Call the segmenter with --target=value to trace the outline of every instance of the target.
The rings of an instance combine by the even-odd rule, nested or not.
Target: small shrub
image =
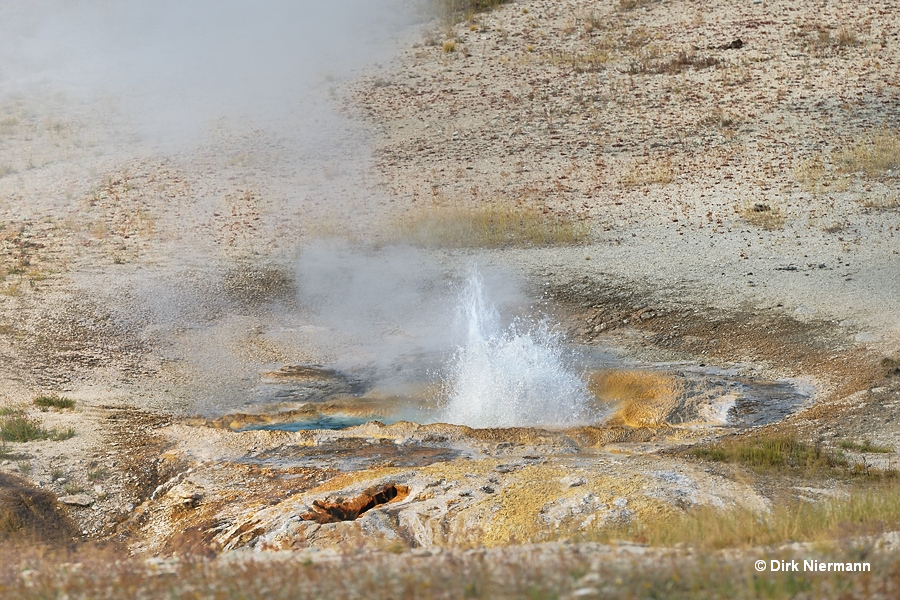
[[[592,10],[584,16],[584,27],[585,33],[590,34],[595,31],[604,30],[606,23],[606,19],[600,14]]]
[[[71,399],[52,395],[44,395],[37,397],[34,401],[34,405],[44,410],[52,408],[59,410],[68,409],[74,409],[75,405],[75,401]]]
[[[453,40],[448,40],[443,43],[442,48],[444,53],[451,53],[456,51],[456,42]]]
[[[732,129],[738,126],[743,122],[744,118],[736,112],[723,110],[721,107],[716,107],[706,116],[699,121],[699,125],[703,126],[714,127],[722,129]]]
[[[16,462],[18,471],[24,475],[28,475],[31,470],[31,462],[24,460]]]
[[[65,478],[65,473],[62,469],[58,468],[51,469],[49,474],[52,482],[57,480]]]
[[[449,33],[456,23],[464,21],[471,21],[477,13],[490,11],[510,1],[508,0],[437,0],[435,5],[441,21],[443,29]]]
[[[836,39],[837,46],[853,46],[858,44],[858,37],[855,32],[845,26],[844,26],[839,29]]]
[[[0,135],[7,135],[12,133],[19,124],[20,120],[16,117],[9,117],[0,119]]]

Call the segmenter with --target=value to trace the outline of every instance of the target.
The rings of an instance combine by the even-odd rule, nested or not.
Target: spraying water
[[[459,298],[467,333],[465,343],[457,349],[450,364],[447,385],[449,400],[444,417],[448,422],[476,427],[569,426],[591,421],[585,382],[579,376],[566,367],[566,350],[559,338],[544,322],[524,323],[518,320],[505,329],[501,328],[498,311],[484,299],[482,277],[474,267]]]

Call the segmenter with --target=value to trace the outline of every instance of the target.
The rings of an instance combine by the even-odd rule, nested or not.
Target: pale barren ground
[[[474,259],[517,274],[532,297],[547,299],[572,343],[611,348],[629,360],[725,366],[748,378],[798,378],[815,386],[814,404],[776,427],[836,449],[840,441],[870,441],[897,450],[900,382],[880,361],[900,357],[900,52],[896,2],[633,2],[526,1],[510,3],[451,27],[434,23],[408,40],[393,60],[342,84],[324,83],[318,93],[339,114],[321,116],[318,141],[298,143],[270,132],[221,126],[198,149],[158,152],[110,124],[105,107],[44,96],[8,98],[0,108],[0,408],[23,406],[48,428],[75,428],[71,440],[9,443],[0,469],[59,496],[87,495],[86,505],[64,507],[86,539],[112,540],[141,558],[191,550],[304,549],[303,560],[338,546],[408,553],[410,547],[500,546],[486,555],[508,566],[530,551],[547,566],[567,552],[633,555],[610,547],[502,549],[508,543],[557,539],[553,527],[578,525],[595,512],[599,523],[672,514],[691,506],[769,508],[785,494],[820,500],[843,481],[791,482],[782,487],[658,450],[720,434],[633,428],[624,433],[475,432],[449,427],[365,426],[343,443],[341,434],[235,433],[186,416],[214,417],[239,408],[264,367],[338,361],[311,309],[296,301],[295,263],[310,241],[333,236],[368,249],[397,239],[398,225],[450,207],[472,208],[491,202],[537,206],[549,216],[574,217],[589,229],[588,241],[565,247],[428,248],[414,258],[454,273]],[[409,500],[349,523],[313,525],[292,518],[318,499],[388,481],[409,486]],[[319,446],[339,456],[343,444],[372,458],[359,472],[343,473],[340,465],[274,469],[253,461],[268,452],[305,456]],[[40,412],[29,403],[44,392],[76,399],[76,410]],[[574,577],[559,590],[607,590],[602,584]],[[891,466],[891,452],[850,458],[880,467]],[[403,449],[424,446],[442,453],[410,460]],[[896,550],[889,533],[881,541],[888,565]],[[663,558],[669,550],[640,550],[636,555]],[[604,569],[587,561],[588,576]]]

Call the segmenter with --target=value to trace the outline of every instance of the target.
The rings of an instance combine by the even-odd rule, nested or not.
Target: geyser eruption
[[[466,340],[455,352],[449,368],[449,376],[446,384],[449,398],[444,417],[448,422],[476,427],[567,426],[585,423],[591,419],[585,382],[565,365],[567,351],[556,333],[544,322],[527,323],[517,319],[505,331],[500,324],[499,313],[484,298],[482,277],[474,267],[461,294],[461,310],[467,331]]]

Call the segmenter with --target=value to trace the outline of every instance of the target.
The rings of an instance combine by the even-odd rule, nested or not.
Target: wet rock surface
[[[400,423],[390,426],[372,424],[340,431],[296,432],[253,431],[237,432],[192,425],[173,425],[160,432],[169,442],[169,456],[187,467],[136,509],[127,526],[144,551],[174,547],[185,531],[194,531],[192,543],[219,551],[249,548],[260,550],[336,548],[362,536],[373,547],[464,547],[470,544],[501,545],[519,539],[552,539],[562,532],[604,527],[671,514],[694,505],[765,507],[768,501],[751,488],[672,457],[668,458],[628,444],[579,447],[570,433],[535,430],[474,430],[460,426]],[[312,459],[298,465],[297,456],[321,458],[317,466]],[[373,462],[373,456],[392,459]]]

